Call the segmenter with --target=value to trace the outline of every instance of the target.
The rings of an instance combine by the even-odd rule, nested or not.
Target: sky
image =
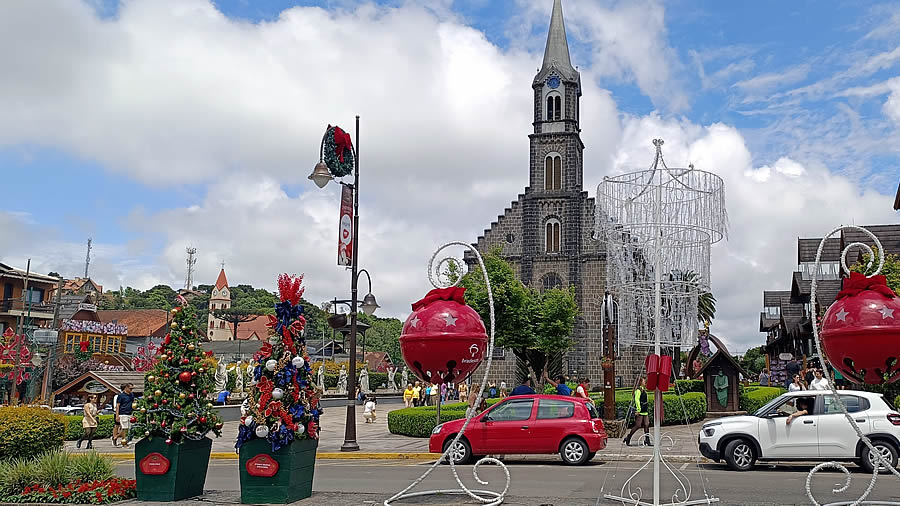
[[[107,289],[185,284],[185,247],[199,250],[194,284],[212,284],[223,261],[230,282],[274,289],[279,272],[304,273],[307,299],[349,298],[349,271],[336,265],[339,188],[334,183],[319,191],[308,179],[326,126],[334,123],[352,132],[355,114],[360,116],[360,265],[369,271],[382,316],[407,317],[409,305],[428,291],[427,262],[437,247],[451,241],[473,242],[523,190],[528,180],[528,135],[532,130],[532,80],[541,62],[553,0],[287,1],[211,0],[13,0],[0,4],[0,169],[4,199],[0,209],[0,262],[71,276],[83,275],[87,237],[94,239],[89,274]],[[712,289],[719,306],[712,330],[736,353],[765,342],[757,327],[764,289],[788,289],[799,237],[818,237],[840,224],[898,223],[892,204],[900,176],[900,4],[847,1],[729,2],[563,0],[571,59],[581,72],[585,187],[593,196],[602,177],[649,167],[653,154],[652,138],[663,138],[669,166],[694,165],[724,178],[730,227],[728,239],[712,247]]]

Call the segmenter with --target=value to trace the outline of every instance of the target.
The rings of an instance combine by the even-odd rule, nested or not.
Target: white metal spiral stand
[[[493,464],[499,466],[505,474],[506,484],[501,492],[469,489],[462,481],[456,469],[454,460],[448,456],[464,433],[477,410],[469,409],[463,426],[452,442],[443,453],[422,475],[401,491],[384,501],[384,506],[391,506],[394,501],[424,496],[444,494],[466,495],[488,506],[496,506],[502,503],[509,489],[510,477],[507,467],[498,459],[487,457],[480,459],[473,467],[473,477],[481,486],[489,483],[480,478],[478,472],[479,467],[485,464]],[[441,246],[432,256],[428,265],[428,279],[435,288],[445,288],[457,285],[461,279],[461,275],[453,282],[441,282],[439,272],[442,266],[449,263],[459,264],[458,259],[451,257],[442,258],[435,266],[435,260],[443,249],[452,246],[461,246],[472,252],[476,257],[485,279],[490,312],[490,327],[488,353],[488,358],[475,405],[480,405],[492,363],[494,344],[495,316],[492,289],[482,257],[475,247],[463,242],[455,241]],[[448,462],[454,477],[460,488],[410,492],[436,469],[445,458]]]
[[[891,473],[900,479],[900,472],[884,459],[883,455],[874,448],[870,439],[864,435],[855,420],[849,413],[840,397],[836,387],[833,373],[828,370],[830,390],[835,402],[858,436],[869,450],[876,458],[872,476],[866,489],[860,497],[853,501],[843,502],[827,503],[828,506],[869,504],[890,505],[900,505],[899,501],[869,501],[865,500],[873,491],[882,466]],[[861,247],[868,253],[870,258],[866,269],[871,268],[876,255],[879,260],[877,269],[866,277],[871,277],[879,274],[883,268],[885,259],[884,251],[880,242],[874,234],[865,228],[857,226],[842,226],[834,229],[823,238],[818,248],[815,260],[815,268],[812,279],[810,300],[815,304],[820,260],[827,239],[833,235],[845,229],[854,229],[865,233],[871,238],[876,247],[876,251],[864,243],[855,242],[845,247],[841,255],[841,265],[845,273],[849,275],[850,271],[846,263],[846,256],[849,250],[854,247]],[[849,488],[851,480],[850,471],[843,465],[837,462],[826,462],[816,466],[809,472],[805,484],[806,493],[812,504],[822,506],[814,497],[811,488],[811,483],[814,475],[823,469],[837,469],[845,475],[844,485],[832,489],[833,494],[843,493]],[[825,357],[819,332],[818,325],[813,324],[814,341],[819,357]]]

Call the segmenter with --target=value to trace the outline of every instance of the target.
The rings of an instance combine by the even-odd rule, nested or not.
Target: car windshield
[[[586,402],[585,405],[587,408],[589,412],[591,420],[592,419],[596,419],[600,418],[599,412],[597,410],[593,403],[589,402]]]
[[[784,401],[788,396],[782,395],[770,401],[764,405],[755,412],[754,411],[754,416],[762,416],[774,406]]]

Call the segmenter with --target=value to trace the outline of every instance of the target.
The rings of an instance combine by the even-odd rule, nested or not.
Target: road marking
[[[678,469],[682,470],[686,469],[688,465],[688,463],[683,463],[681,467]]]

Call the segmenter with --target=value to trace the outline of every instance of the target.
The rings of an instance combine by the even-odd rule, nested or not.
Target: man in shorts
[[[130,431],[131,425],[131,419],[133,411],[133,405],[135,397],[132,391],[132,384],[129,383],[124,385],[121,393],[117,396],[116,413],[116,420],[118,420],[121,430],[120,436],[124,440],[121,447],[127,447],[131,439]]]
[[[121,435],[121,429],[118,418],[118,414],[114,418],[114,425],[112,433],[112,442],[114,447],[117,446],[117,442]],[[118,395],[114,395],[112,398],[112,408],[114,413],[117,413],[118,401]],[[125,384],[120,384],[120,391],[123,391],[125,387]]]

